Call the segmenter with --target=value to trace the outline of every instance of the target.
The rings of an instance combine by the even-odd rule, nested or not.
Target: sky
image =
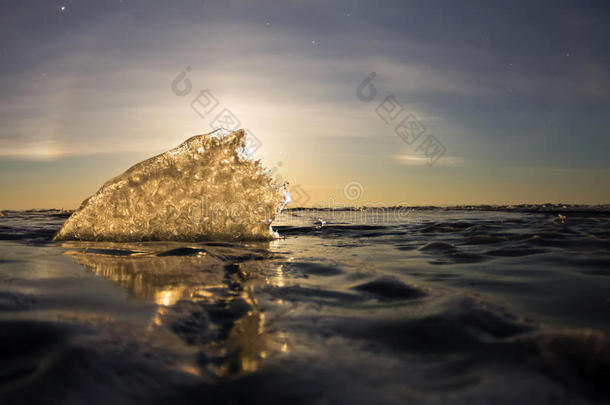
[[[610,4],[606,1],[339,1],[153,0],[61,1],[3,0],[0,16],[0,209],[75,208],[109,179],[142,160],[175,147],[190,136],[210,132],[222,122],[247,129],[258,146],[255,154],[275,175],[290,183],[294,206],[507,204],[544,203],[610,204],[610,67]],[[229,111],[234,121],[217,120]]]

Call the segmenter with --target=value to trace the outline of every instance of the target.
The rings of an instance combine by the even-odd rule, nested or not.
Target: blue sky
[[[211,116],[202,118],[190,106],[196,95],[206,89],[263,143],[257,155],[285,179],[308,194],[307,205],[335,201],[351,204],[455,204],[540,202],[610,203],[609,72],[610,7],[604,2],[543,1],[539,2],[357,1],[172,1],[8,1],[4,2],[0,22],[0,188],[0,208],[75,207],[104,182],[140,160],[176,146],[191,135],[209,132]],[[408,145],[393,131],[398,120],[387,125],[376,110],[388,95],[401,104],[404,114],[412,114],[447,151],[432,165],[416,143]],[[183,97],[173,94],[170,83],[188,66],[192,91]],[[367,103],[357,97],[357,86],[373,71],[377,98]],[[345,199],[344,186],[352,181],[361,184],[363,192],[358,200]]]

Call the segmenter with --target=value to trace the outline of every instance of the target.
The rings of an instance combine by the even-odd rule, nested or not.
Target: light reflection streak
[[[177,248],[172,244],[115,244],[70,242],[66,254],[95,274],[116,283],[126,290],[132,297],[153,302],[159,306],[152,316],[146,331],[152,332],[156,328],[170,328],[173,332],[175,324],[195,325],[202,311],[208,313],[204,318],[210,324],[200,331],[191,326],[187,327],[185,339],[189,338],[199,346],[205,357],[214,360],[200,366],[204,371],[220,376],[233,376],[256,371],[261,362],[270,358],[275,353],[286,353],[288,349],[285,336],[278,339],[277,332],[271,333],[264,313],[260,311],[255,293],[257,288],[268,284],[280,287],[285,285],[285,274],[282,266],[259,260],[242,260],[231,268],[238,271],[227,271],[227,259],[267,254],[270,242],[262,249],[260,244],[249,247],[201,246],[208,254],[195,254],[187,256],[156,256],[161,253]],[[233,313],[238,313],[239,305],[245,305],[250,309],[235,319],[230,319]],[[201,370],[190,369],[183,371],[198,375]],[[214,314],[220,311],[219,320],[215,320]]]

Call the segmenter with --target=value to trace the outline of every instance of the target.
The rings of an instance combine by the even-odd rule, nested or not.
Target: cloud
[[[422,155],[406,154],[395,154],[391,156],[393,160],[400,165],[411,166],[426,166],[430,165],[430,159],[427,157]],[[462,166],[465,162],[462,158],[451,156],[441,156],[434,164],[434,166]]]
[[[198,90],[209,89],[250,128],[261,136],[293,136],[352,137],[373,136],[378,132],[379,122],[374,113],[375,105],[364,105],[355,98],[356,87],[371,69],[379,69],[382,82],[389,83],[383,94],[393,91],[406,91],[400,84],[407,81],[409,90],[431,88],[441,91],[467,91],[451,85],[445,74],[430,71],[423,66],[403,65],[369,56],[336,58],[326,52],[313,53],[302,34],[283,32],[280,36],[254,24],[217,23],[204,26],[180,26],[169,36],[177,42],[167,50],[168,56],[159,63],[159,55],[144,49],[135,50],[132,55],[124,55],[124,45],[106,50],[106,58],[100,61],[96,50],[89,45],[108,36],[106,25],[96,24],[72,40],[70,50],[18,75],[12,89],[0,99],[0,154],[39,157],[41,145],[51,143],[63,154],[84,154],[132,150],[160,151],[173,146],[187,136],[210,131],[209,121],[201,120],[189,105]],[[189,78],[193,83],[193,91],[188,97],[180,98],[171,93],[169,86],[172,79],[187,65],[193,68]],[[423,106],[417,106],[417,114],[423,121],[428,118]],[[303,43],[308,49],[295,49],[294,43]],[[219,41],[218,33],[231,33]]]

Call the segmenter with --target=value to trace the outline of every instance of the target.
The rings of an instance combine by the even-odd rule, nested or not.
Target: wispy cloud
[[[395,154],[391,156],[395,162],[401,165],[412,166],[428,166],[430,162],[429,158],[421,155],[409,154]],[[465,163],[464,159],[457,157],[448,156],[444,156],[436,162],[434,166],[459,166]]]

